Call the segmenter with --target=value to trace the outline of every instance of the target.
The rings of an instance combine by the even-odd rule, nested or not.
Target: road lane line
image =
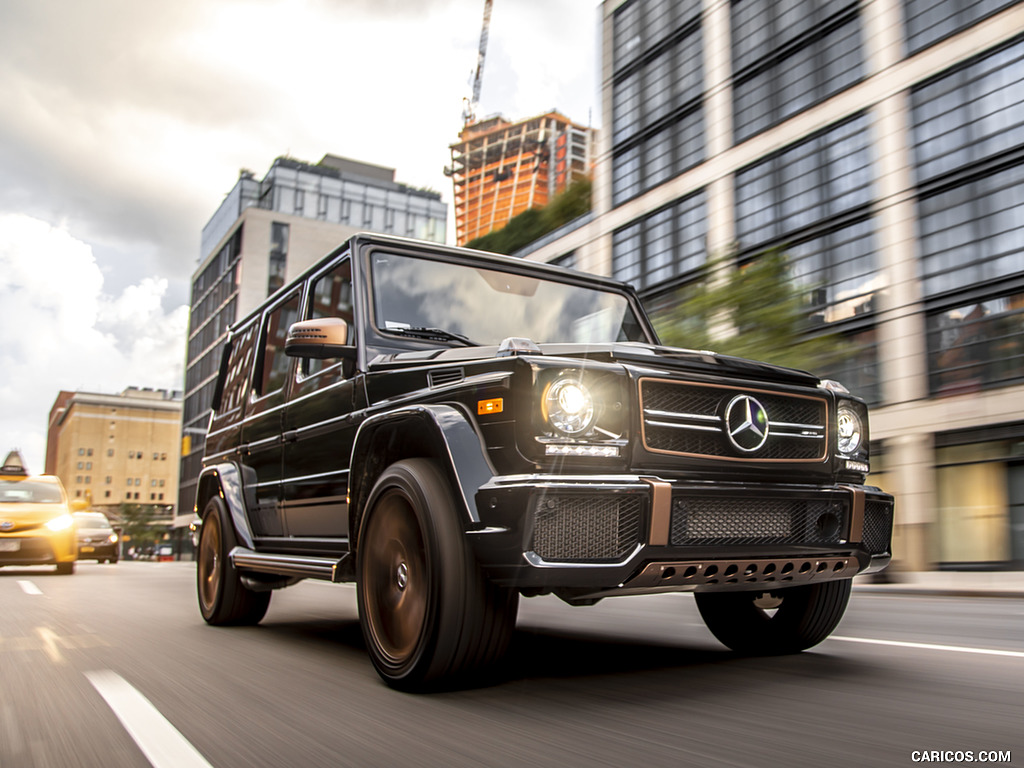
[[[26,580],[18,580],[18,584],[25,593],[29,595],[42,595],[43,593],[32,581]]]
[[[106,701],[124,727],[154,768],[213,768],[210,764],[155,707],[152,703],[120,676],[109,669],[84,673],[92,685]]]
[[[66,661],[57,646],[58,636],[51,630],[44,627],[37,627],[36,631],[43,643],[43,649],[47,655],[54,664],[62,664]]]
[[[831,636],[829,639],[848,642],[908,648],[913,649],[942,651],[1018,658],[1024,658],[1024,652],[1003,650],[920,643],[839,636]]]

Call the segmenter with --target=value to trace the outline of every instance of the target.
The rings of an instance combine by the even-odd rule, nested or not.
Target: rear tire
[[[197,592],[200,609],[205,621],[212,625],[256,625],[264,616],[269,606],[270,592],[255,592],[247,588],[242,582],[228,555],[236,543],[235,535],[223,501],[215,496],[207,502],[199,540],[197,570]]]
[[[467,543],[460,521],[461,514],[445,476],[434,462],[424,459],[411,459],[395,463],[380,476],[369,497],[357,550],[358,604],[361,627],[370,657],[379,675],[389,686],[404,690],[420,690],[441,684],[452,685],[492,665],[505,654],[514,628],[518,605],[518,592],[492,584],[482,572]]]
[[[60,575],[72,575],[75,571],[75,567],[76,563],[73,561],[71,562],[58,563],[56,566],[56,573]]]
[[[732,650],[749,655],[778,655],[798,653],[819,643],[830,635],[843,616],[850,596],[852,579],[816,583],[763,592],[695,593],[697,606],[707,626],[717,639]]]

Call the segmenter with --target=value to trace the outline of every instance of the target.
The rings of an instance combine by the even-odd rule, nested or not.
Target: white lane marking
[[[32,581],[26,580],[18,580],[18,584],[25,593],[29,595],[42,595],[43,593]]]
[[[84,673],[90,682],[105,700],[154,768],[213,768],[210,764],[155,707],[152,703],[120,676],[109,669]]]
[[[908,648],[913,649],[942,651],[1019,658],[1024,658],[1024,652],[1003,650],[920,643],[837,636],[832,636],[828,639],[849,642]]]

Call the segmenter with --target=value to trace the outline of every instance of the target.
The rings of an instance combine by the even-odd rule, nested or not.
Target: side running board
[[[278,575],[294,578],[312,578],[338,583],[352,580],[354,565],[350,553],[340,558],[260,553],[237,545],[228,555],[232,563],[238,569]]]

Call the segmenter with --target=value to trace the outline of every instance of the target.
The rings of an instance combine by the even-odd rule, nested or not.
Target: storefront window
[[[1008,462],[1004,459],[1012,452],[1009,442],[1000,441],[947,447],[937,449],[937,491],[938,495],[937,526],[938,561],[943,564],[984,563],[1003,563],[1011,559],[1010,545],[1009,484]]]

